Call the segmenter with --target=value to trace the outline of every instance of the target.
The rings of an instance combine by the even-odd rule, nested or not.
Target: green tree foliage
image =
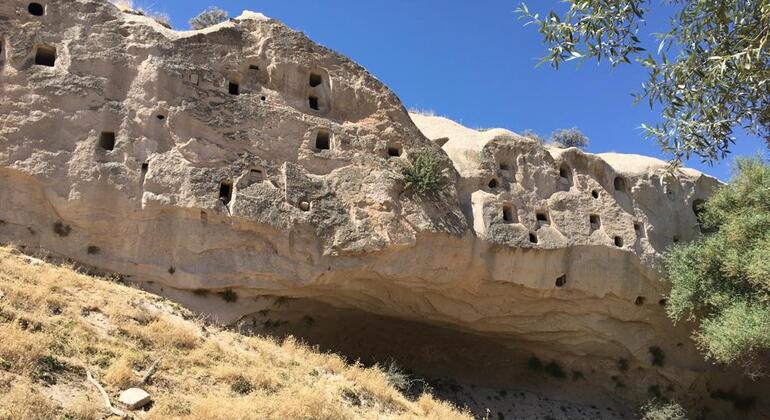
[[[760,374],[770,349],[770,167],[757,157],[736,160],[737,171],[730,184],[722,188],[705,203],[699,216],[704,228],[714,230],[710,234],[690,243],[677,245],[668,250],[665,257],[665,264],[672,287],[667,306],[668,313],[675,320],[686,319],[699,322],[694,338],[709,359],[725,363],[738,363],[747,368],[750,375]]]
[[[564,0],[569,6],[563,14],[552,11],[544,15],[532,12],[523,2],[517,10],[520,16],[538,27],[550,53],[541,61],[557,68],[566,61],[591,59],[608,61],[612,66],[636,61],[649,70],[649,78],[636,98],[662,107],[662,121],[650,126],[643,125],[649,135],[657,139],[665,151],[672,153],[677,160],[695,155],[709,162],[725,157],[734,141],[734,130],[739,126],[770,141],[770,45],[770,2],[765,0],[596,0]],[[661,34],[649,53],[645,42],[637,36],[652,8],[674,10],[669,31]]]
[[[563,129],[555,131],[551,136],[550,142],[558,147],[567,148],[574,147],[582,149],[586,148],[589,142],[588,137],[575,127],[568,129]]]
[[[193,30],[200,30],[220,23],[228,20],[229,18],[227,12],[220,8],[215,6],[211,6],[205,11],[190,20],[189,23]]]

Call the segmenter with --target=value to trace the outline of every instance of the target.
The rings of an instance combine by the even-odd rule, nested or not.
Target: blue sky
[[[176,29],[187,29],[189,19],[211,5],[217,5],[236,17],[244,9],[261,12],[307,34],[313,40],[352,58],[393,89],[407,107],[434,111],[471,127],[503,127],[515,131],[532,130],[546,136],[556,129],[577,126],[590,138],[589,152],[612,151],[641,154],[665,158],[652,140],[644,138],[639,124],[657,122],[657,117],[646,104],[634,105],[631,96],[646,78],[646,73],[638,66],[623,66],[615,69],[589,62],[579,67],[567,65],[556,71],[546,66],[534,67],[545,51],[535,27],[525,27],[513,12],[518,0],[322,0],[196,0],[135,0],[134,5],[169,14]],[[741,135],[733,149],[733,155],[752,155],[766,149],[761,139]],[[729,179],[733,158],[711,166],[702,164],[696,159],[686,163],[723,180]],[[669,16],[664,12],[652,15],[649,26],[656,30],[662,29]],[[559,2],[532,0],[530,9],[558,6]],[[655,45],[650,34],[643,34],[642,39],[649,39]]]

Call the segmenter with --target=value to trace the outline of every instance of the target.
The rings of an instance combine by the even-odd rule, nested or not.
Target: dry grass
[[[391,386],[385,373],[381,369],[348,364],[337,355],[320,353],[290,338],[280,342],[266,337],[248,337],[189,320],[193,316],[176,305],[161,298],[102,279],[79,274],[70,268],[45,264],[34,265],[8,248],[0,249],[0,417],[13,419],[66,417],[80,419],[99,418],[99,397],[85,380],[85,370],[91,371],[113,398],[123,389],[137,385],[143,372],[156,360],[162,360],[150,384],[142,386],[153,396],[154,404],[145,416],[155,419],[284,419],[398,419],[421,418],[446,419],[471,417],[425,393],[414,402]],[[66,384],[78,398],[61,398],[61,388]]]

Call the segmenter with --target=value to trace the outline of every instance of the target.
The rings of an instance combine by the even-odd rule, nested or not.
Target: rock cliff
[[[660,254],[669,244],[698,236],[697,207],[718,185],[717,180],[691,169],[670,170],[664,162],[641,156],[552,148],[505,130],[474,131],[442,117],[409,114],[394,93],[357,64],[260,14],[248,12],[232,20],[201,31],[175,32],[146,17],[97,0],[51,0],[39,3],[11,0],[0,5],[0,240],[32,249],[40,248],[126,277],[228,323],[264,309],[265,299],[307,301],[314,305],[433,325],[491,338],[522,358],[557,359],[598,389],[616,392],[623,398],[641,399],[652,386],[698,403],[717,386],[746,386],[728,372],[705,364],[688,338],[688,325],[672,325],[664,313],[665,283],[661,281]],[[444,179],[440,194],[424,197],[406,188],[402,169],[420,152],[436,156]],[[664,366],[651,365],[651,348],[665,353]],[[622,387],[617,384],[629,367],[636,373]],[[218,291],[226,300],[206,295]]]

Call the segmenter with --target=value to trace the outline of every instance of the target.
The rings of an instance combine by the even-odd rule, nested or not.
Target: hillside
[[[142,386],[154,399],[147,410],[128,413],[135,418],[257,419],[270,418],[312,419],[407,418],[461,419],[469,417],[426,394],[414,400],[408,399],[390,384],[394,379],[381,370],[348,363],[336,355],[320,353],[290,338],[280,342],[257,336],[246,336],[218,329],[165,299],[131,288],[109,279],[81,274],[69,266],[56,265],[22,255],[12,248],[0,248],[0,419],[94,419],[106,414],[99,392],[87,379],[88,370],[105,389],[115,405],[119,391],[140,383],[143,374],[155,361],[160,360],[148,384]]]

